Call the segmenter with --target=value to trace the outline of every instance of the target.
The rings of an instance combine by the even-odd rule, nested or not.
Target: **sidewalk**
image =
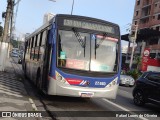
[[[14,74],[14,70],[9,59],[6,62],[6,70],[5,72],[1,72],[0,70],[0,109],[1,115],[0,116],[5,116],[1,114],[4,111],[21,112],[29,112],[34,111],[30,102],[29,101],[29,96],[28,96],[21,79],[20,79]],[[14,118],[6,117],[4,118],[0,117],[0,120],[19,120],[23,119],[28,120],[33,120],[33,118]]]

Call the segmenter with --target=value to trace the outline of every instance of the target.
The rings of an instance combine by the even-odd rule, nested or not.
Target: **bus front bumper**
[[[118,85],[115,85],[110,87],[100,88],[96,88],[82,87],[70,85],[67,85],[51,78],[49,82],[48,94],[51,95],[58,95],[65,96],[82,97],[91,97],[96,98],[101,97],[111,99],[115,99],[116,97],[117,92],[118,88]]]

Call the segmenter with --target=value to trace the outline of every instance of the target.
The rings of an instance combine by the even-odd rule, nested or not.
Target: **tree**
[[[137,65],[137,69],[138,71],[141,65],[142,59],[141,57],[137,55],[136,57],[135,55],[135,60]]]
[[[18,41],[16,40],[11,40],[11,44],[12,44],[14,48],[18,48]]]

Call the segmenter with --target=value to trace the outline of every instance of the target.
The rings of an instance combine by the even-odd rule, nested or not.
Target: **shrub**
[[[125,74],[132,76],[136,81],[138,78],[141,74],[141,72],[136,69],[132,69],[134,70],[130,70]]]

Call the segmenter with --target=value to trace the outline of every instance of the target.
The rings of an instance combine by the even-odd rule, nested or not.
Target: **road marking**
[[[31,103],[33,109],[36,111],[38,110],[35,104],[31,98],[29,98],[29,102]]]
[[[102,98],[102,100],[111,104],[114,106],[118,107],[118,108],[122,109],[122,110],[132,114],[136,115],[136,113],[132,112],[129,110],[113,102],[111,102],[111,101],[104,98]],[[143,117],[138,117],[143,120],[149,120]]]

